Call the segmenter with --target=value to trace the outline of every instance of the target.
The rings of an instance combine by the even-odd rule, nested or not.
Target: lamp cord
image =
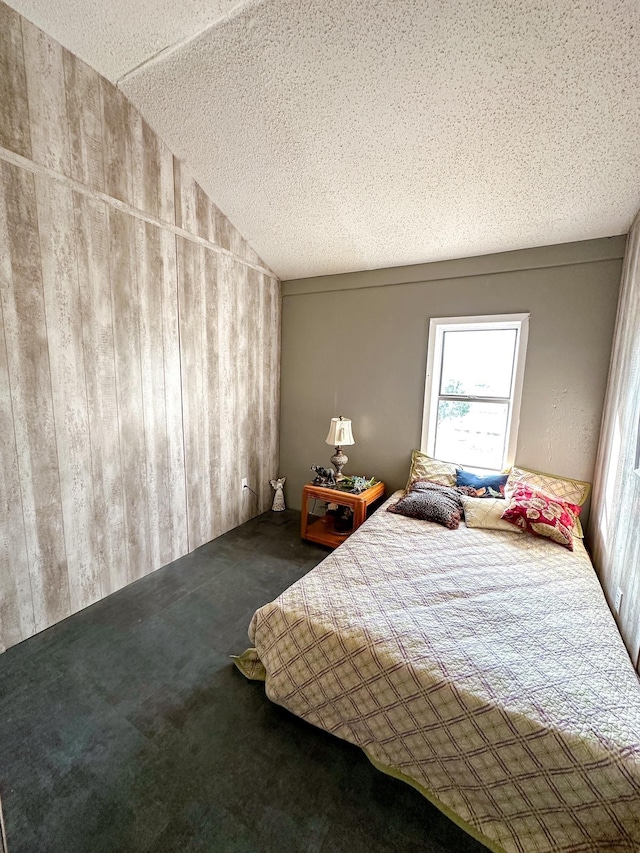
[[[252,488],[245,484],[244,487],[244,488],[249,490],[250,491],[258,498],[258,496],[257,494]]]

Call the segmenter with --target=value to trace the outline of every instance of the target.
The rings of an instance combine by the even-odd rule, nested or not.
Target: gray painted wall
[[[352,418],[356,445],[346,449],[350,461],[344,471],[382,478],[390,491],[405,486],[411,450],[418,447],[420,440],[429,321],[431,317],[530,312],[530,331],[516,460],[520,465],[592,481],[617,303],[625,240],[624,236],[445,262],[283,282],[283,297],[280,475],[287,475],[286,494],[289,506],[300,508],[302,485],[310,480],[310,464],[327,464],[333,451],[324,442],[331,416],[342,415]]]

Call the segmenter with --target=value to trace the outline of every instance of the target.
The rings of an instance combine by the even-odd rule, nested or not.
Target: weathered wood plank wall
[[[0,648],[8,647],[214,538],[270,506],[269,478],[278,473],[280,283],[117,88],[1,2],[0,5]],[[259,497],[240,490],[244,475]]]

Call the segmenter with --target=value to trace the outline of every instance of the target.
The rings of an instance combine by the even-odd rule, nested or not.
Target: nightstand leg
[[[354,530],[363,524],[366,519],[366,512],[367,508],[366,503],[363,501],[356,504],[354,514]]]
[[[301,538],[305,539],[307,531],[307,520],[308,516],[307,509],[308,497],[306,491],[307,490],[303,490],[302,506],[301,527]]]

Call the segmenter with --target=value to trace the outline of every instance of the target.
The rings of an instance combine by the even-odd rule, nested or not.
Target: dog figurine
[[[287,477],[282,477],[282,478],[270,480],[270,484],[275,491],[274,499],[272,506],[272,510],[278,512],[286,509],[283,491],[283,487]]]

